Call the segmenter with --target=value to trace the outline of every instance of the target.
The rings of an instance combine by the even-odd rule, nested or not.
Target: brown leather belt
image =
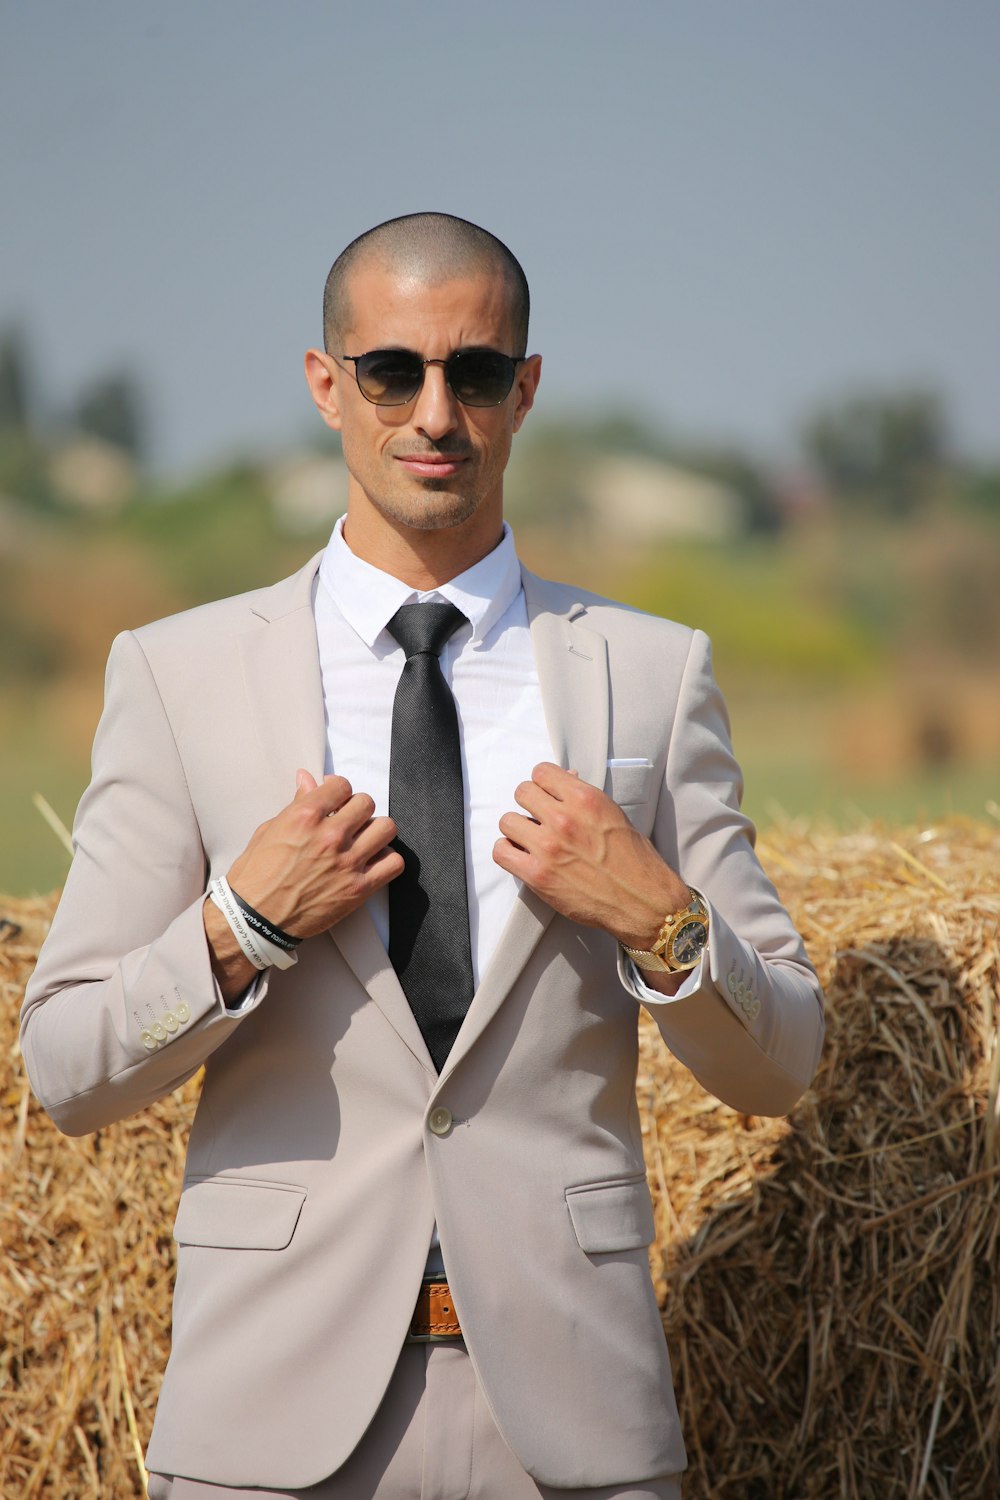
[[[407,1342],[431,1342],[461,1338],[461,1328],[454,1308],[454,1304],[447,1281],[434,1277],[425,1277],[419,1294],[407,1337]]]

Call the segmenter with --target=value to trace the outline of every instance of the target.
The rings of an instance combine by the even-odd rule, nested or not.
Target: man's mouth
[[[467,456],[460,454],[404,454],[395,456],[395,460],[408,472],[417,477],[440,479],[452,476],[457,473],[467,460]]]

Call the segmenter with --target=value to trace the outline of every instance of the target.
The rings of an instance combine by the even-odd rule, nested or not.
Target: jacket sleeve
[[[682,680],[653,833],[653,843],[686,881],[704,895],[710,910],[710,941],[701,966],[701,983],[692,995],[649,1008],[669,1048],[717,1098],[741,1111],[765,1115],[786,1114],[812,1080],[819,1058],[824,1031],[822,989],[801,940],[754,852],[755,827],[741,811],[742,777],[732,751],[727,712],[712,673],[710,644],[703,632],[694,631]]]
[[[104,711],[94,744],[92,780],[80,804],[74,827],[74,858],[56,915],[27,988],[21,1014],[21,1046],[30,1081],[41,1103],[62,1131],[78,1136],[135,1112],[183,1083],[264,997],[266,977],[239,1013],[227,1011],[212,973],[201,911],[207,887],[207,861],[178,750],[149,665],[137,639],[128,632],[115,640],[108,665]]]

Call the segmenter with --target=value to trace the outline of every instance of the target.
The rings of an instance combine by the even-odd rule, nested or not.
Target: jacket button
[[[151,1025],[149,1029],[158,1042],[166,1040],[167,1033],[162,1023],[158,1021]]]
[[[162,1022],[168,1033],[174,1033],[178,1030],[179,1024],[177,1017],[173,1012],[167,1011],[162,1018]]]
[[[451,1128],[453,1121],[452,1112],[445,1107],[440,1106],[431,1111],[428,1122],[430,1130],[437,1136],[444,1136]]]
[[[157,1049],[157,1042],[153,1035],[147,1030],[143,1030],[140,1034],[141,1039],[146,1050],[152,1051]]]
[[[191,1012],[189,1007],[186,1002],[180,1001],[174,1008],[174,1013],[177,1019],[181,1024],[185,1024],[189,1020]]]

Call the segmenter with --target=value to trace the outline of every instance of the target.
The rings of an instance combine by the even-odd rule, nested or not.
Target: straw
[[[684,1500],[986,1500],[1000,1494],[1000,1044],[1000,827],[991,819],[912,829],[863,827],[847,835],[788,821],[769,835],[761,850],[820,970],[828,996],[828,1039],[817,1080],[786,1121],[743,1116],[711,1099],[665,1049],[648,1017],[641,1020],[638,1098],[657,1228],[650,1262],[667,1332],[690,1459]],[[168,1346],[173,1260],[170,1224],[199,1086],[197,1079],[135,1118],[78,1141],[62,1138],[31,1099],[16,1044],[18,1005],[55,902],[0,899],[0,1308],[0,1495],[18,1500],[123,1500],[144,1494],[142,1457]]]

